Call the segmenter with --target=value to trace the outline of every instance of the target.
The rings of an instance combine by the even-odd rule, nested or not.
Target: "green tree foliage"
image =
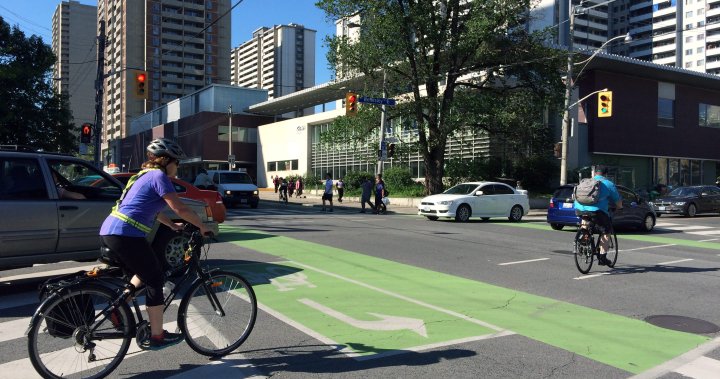
[[[351,89],[365,96],[378,97],[383,95],[383,84],[388,96],[398,99],[398,106],[388,108],[388,120],[400,120],[417,129],[417,138],[412,141],[416,146],[402,145],[420,152],[424,163],[426,193],[442,192],[447,140],[456,132],[469,128],[487,131],[491,136],[520,145],[515,154],[549,153],[549,147],[527,139],[534,130],[543,127],[543,111],[548,107],[554,108],[562,102],[563,86],[560,76],[564,60],[562,53],[547,46],[551,31],[529,32],[526,27],[534,0],[477,0],[473,1],[449,0],[320,0],[315,4],[325,11],[328,18],[334,20],[354,15],[360,16],[360,38],[356,40],[340,37],[329,37],[328,62],[339,78],[361,73],[366,75],[365,88]],[[358,115],[352,118],[340,117],[335,123],[340,129],[330,133],[325,141],[372,141],[380,119],[377,108],[363,105]]]
[[[25,145],[49,151],[71,152],[77,150],[77,139],[66,99],[54,93],[52,86],[52,67],[56,59],[49,45],[45,44],[40,37],[34,35],[28,38],[18,27],[12,27],[0,16],[0,144]]]
[[[355,171],[347,172],[343,179],[346,187],[346,191],[351,192],[361,189],[361,185],[365,179],[369,179],[374,183],[374,174],[370,172]]]

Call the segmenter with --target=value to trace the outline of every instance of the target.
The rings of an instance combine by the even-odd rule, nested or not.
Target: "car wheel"
[[[550,225],[553,230],[562,230],[564,227],[564,225],[555,223],[551,223]]]
[[[466,204],[464,204],[459,206],[456,212],[456,216],[455,217],[456,221],[463,222],[467,222],[469,219],[471,215],[471,211],[470,207]]]
[[[184,254],[189,240],[181,234],[173,231],[165,225],[161,225],[156,234],[152,244],[153,249],[160,260],[164,268],[172,270],[179,268],[183,265]]]
[[[643,224],[640,228],[645,232],[650,232],[654,228],[655,222],[655,218],[649,213],[645,216]]]
[[[510,212],[508,219],[513,222],[520,222],[523,216],[523,209],[520,205],[516,205],[514,206],[513,206]]]
[[[692,204],[689,204],[686,210],[685,216],[688,217],[695,217],[697,212],[697,209],[695,205],[691,203]]]
[[[439,220],[438,219],[439,217],[437,216],[425,216],[428,220],[433,221]]]

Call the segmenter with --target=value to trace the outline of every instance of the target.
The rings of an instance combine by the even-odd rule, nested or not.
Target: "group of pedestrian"
[[[294,180],[286,178],[280,177],[277,175],[274,177],[270,176],[274,186],[275,192],[276,193],[280,192],[279,196],[282,201],[284,195],[286,199],[294,195],[298,198],[302,196],[304,188],[302,177],[298,177]]]

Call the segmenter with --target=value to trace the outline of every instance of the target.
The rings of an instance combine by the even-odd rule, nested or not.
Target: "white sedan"
[[[423,198],[418,207],[418,214],[434,221],[441,217],[452,218],[461,222],[466,222],[471,217],[479,217],[486,220],[492,217],[507,217],[511,221],[520,221],[524,215],[528,214],[530,208],[527,191],[514,189],[506,184],[497,182],[470,182],[456,185],[441,194],[433,195]]]

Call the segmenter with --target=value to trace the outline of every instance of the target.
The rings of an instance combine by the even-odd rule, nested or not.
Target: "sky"
[[[316,0],[230,0],[231,6],[241,2],[230,12],[232,28],[231,49],[252,38],[252,32],[263,26],[283,25],[291,23],[301,24],[310,29],[316,30],[316,85],[328,82],[331,78],[332,72],[328,69],[326,55],[328,49],[324,45],[325,36],[335,34],[334,22],[326,20],[325,13],[314,5]],[[48,45],[52,43],[52,16],[60,0],[0,0],[0,15],[11,25],[17,25],[28,35],[40,35]],[[79,0],[81,4],[97,5],[97,0]]]

